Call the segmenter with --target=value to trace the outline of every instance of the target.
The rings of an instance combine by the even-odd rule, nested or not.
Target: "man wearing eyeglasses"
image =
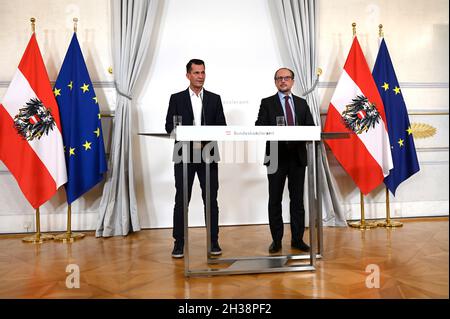
[[[284,228],[282,216],[282,201],[285,182],[287,177],[290,202],[291,247],[307,252],[311,249],[303,240],[303,236],[305,224],[305,214],[303,202],[303,196],[305,173],[307,162],[306,146],[304,141],[278,141],[280,142],[266,142],[266,151],[265,164],[268,168],[267,172],[269,191],[269,199],[268,208],[270,229],[273,241],[269,248],[269,253],[276,253],[281,251]],[[287,68],[282,68],[276,71],[274,78],[278,91],[275,95],[262,99],[256,123],[256,126],[295,125],[315,126],[307,101],[292,94],[291,90],[294,84],[294,72]],[[268,167],[275,165],[269,162],[278,159],[277,169],[273,172]],[[276,154],[271,154],[271,145],[272,151]]]

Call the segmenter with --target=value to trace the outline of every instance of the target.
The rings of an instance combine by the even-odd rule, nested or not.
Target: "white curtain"
[[[134,183],[133,156],[131,138],[131,112],[134,87],[147,54],[157,11],[158,0],[111,0],[113,69],[117,94],[117,99],[109,165],[109,169],[99,209],[99,217],[96,232],[96,237],[126,236],[130,231],[140,231]]]
[[[313,86],[316,77],[317,63],[317,40],[318,32],[317,28],[318,10],[318,0],[277,0],[274,3],[281,25],[281,29],[287,46],[296,77],[296,84],[300,86],[301,92],[307,92]],[[318,168],[322,173],[322,179],[319,181],[322,192],[322,203],[323,221],[325,226],[347,226],[346,221],[337,194],[332,175],[331,175],[327,159],[324,145],[322,143],[321,148],[321,157],[318,164]],[[310,108],[316,124],[320,126],[320,106],[317,91],[313,90],[305,96]]]

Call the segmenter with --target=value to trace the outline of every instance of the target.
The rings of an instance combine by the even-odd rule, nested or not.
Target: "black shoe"
[[[272,253],[276,253],[280,251],[282,247],[281,242],[277,242],[273,241],[270,246],[269,249],[269,253],[274,254]]]
[[[174,247],[172,253],[172,257],[175,258],[183,258],[184,254],[184,243],[183,243],[176,241],[175,242]]]
[[[302,241],[297,242],[293,241],[291,241],[291,247],[297,249],[301,250],[302,251],[308,252],[310,251],[310,247],[307,244]]]
[[[211,255],[215,255],[215,256],[223,254],[222,253],[222,251],[220,246],[219,245],[218,241],[214,241],[216,242],[212,242],[211,247]]]

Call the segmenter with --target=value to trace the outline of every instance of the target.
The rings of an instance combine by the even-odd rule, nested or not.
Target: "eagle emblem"
[[[36,139],[40,139],[44,134],[48,135],[49,131],[53,130],[55,123],[54,119],[51,113],[50,109],[46,108],[41,101],[37,98],[32,98],[26,104],[23,108],[19,109],[19,113],[14,117],[14,126],[20,135],[25,139],[29,141]]]
[[[371,128],[374,128],[376,124],[380,121],[381,117],[375,105],[368,100],[364,95],[358,95],[352,99],[352,103],[346,105],[346,109],[341,114],[344,122],[346,126],[351,130],[357,134],[360,134],[367,131]]]

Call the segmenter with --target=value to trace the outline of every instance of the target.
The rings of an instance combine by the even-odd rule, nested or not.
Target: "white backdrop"
[[[135,107],[133,144],[135,148],[136,185],[140,219],[143,227],[171,227],[174,195],[173,165],[171,161],[172,141],[137,136],[137,132],[162,132],[170,94],[186,89],[185,66],[189,58],[205,59],[207,74],[205,88],[221,95],[227,120],[230,125],[253,125],[256,118],[261,98],[274,94],[273,73],[279,67],[289,65],[278,28],[273,22],[272,0],[189,0],[166,0],[160,9],[159,26],[154,33],[150,59],[133,100]],[[319,87],[322,112],[326,111],[351,43],[351,23],[356,21],[360,42],[371,68],[376,57],[378,24],[384,23],[387,42],[409,111],[426,114],[411,116],[411,122],[428,123],[437,128],[437,135],[432,138],[416,141],[422,171],[400,186],[397,197],[391,198],[392,214],[399,217],[414,216],[448,215],[448,0],[408,1],[320,0],[319,16],[319,64],[324,70]],[[34,16],[38,19],[37,36],[51,80],[55,79],[72,33],[71,20],[75,14],[79,17],[79,38],[102,110],[114,110],[114,93],[111,76],[106,70],[111,64],[110,47],[109,0],[79,0],[75,4],[69,0],[18,0],[13,3],[6,1],[0,2],[0,18],[4,26],[0,30],[0,98],[4,93],[29,39],[29,17]],[[222,164],[219,171],[220,182],[219,197],[220,221],[221,225],[267,223],[267,184],[264,167],[258,163]],[[0,233],[33,231],[34,213],[23,197],[13,178],[0,163]],[[95,229],[101,184],[73,205],[73,229]],[[341,200],[348,218],[359,218],[359,192],[330,154],[332,170],[340,190]],[[65,195],[61,190],[51,201],[42,207],[42,230],[65,230]],[[239,143],[223,145],[222,156],[227,163],[234,155],[241,162],[251,154],[259,154],[262,160],[263,145]],[[366,198],[366,217],[384,217],[384,189],[381,187]],[[201,195],[196,179],[191,204],[191,224],[203,224]],[[284,219],[288,222],[288,197],[286,192],[284,204]],[[447,115],[426,115],[430,112],[447,112]],[[104,119],[106,132],[111,120]],[[18,4],[25,10],[15,10]]]
[[[284,64],[282,55],[277,44],[276,32],[277,28],[272,23],[271,11],[268,2],[258,0],[242,1],[172,1],[166,2],[161,19],[160,30],[155,46],[155,53],[147,77],[144,81],[143,93],[138,102],[137,130],[144,132],[163,132],[170,94],[186,89],[189,83],[185,76],[185,64],[192,58],[204,59],[206,66],[206,89],[221,95],[228,125],[254,125],[257,115],[261,98],[274,94],[276,90],[272,79],[275,70]],[[249,143],[228,143],[223,146],[222,156],[224,160],[219,169],[220,184],[219,197],[220,224],[246,224],[267,222],[267,185],[264,168],[260,163],[248,164],[224,164],[231,162],[234,154],[239,159],[245,157]],[[138,136],[135,140],[136,149],[140,150],[136,161],[138,193],[138,201],[143,223],[152,227],[171,226],[175,191],[171,157],[173,142]],[[199,185],[196,180],[191,203],[191,225],[203,224],[203,207]],[[262,161],[263,145],[251,144],[250,149],[259,152]]]

